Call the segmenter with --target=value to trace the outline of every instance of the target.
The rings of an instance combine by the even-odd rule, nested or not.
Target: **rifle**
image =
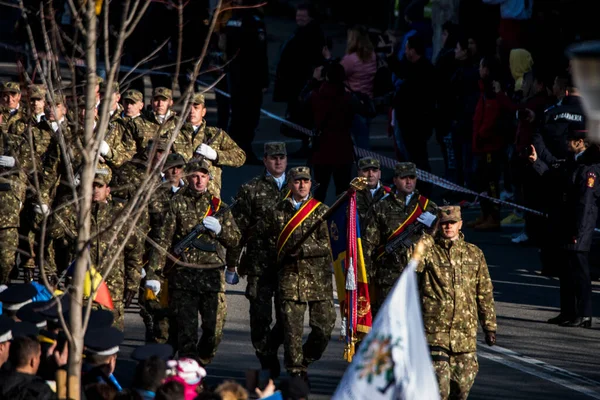
[[[202,240],[201,241],[201,236],[206,233],[207,229],[202,222],[195,226],[191,232],[187,234],[184,238],[175,245],[172,252],[177,256],[185,257],[185,253],[190,247],[194,247],[200,250],[215,252],[217,247],[213,244],[209,244]],[[226,207],[222,207],[214,214],[211,216],[218,218],[230,210],[237,204],[237,200],[232,199],[232,203]]]
[[[385,253],[388,254],[394,253],[396,251],[400,248],[410,248],[413,244],[413,236],[422,234],[426,227],[427,226],[417,221],[414,222],[414,223],[408,226],[405,230],[390,241],[385,245]]]

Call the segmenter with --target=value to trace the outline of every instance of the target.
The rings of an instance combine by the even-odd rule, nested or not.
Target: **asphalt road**
[[[478,348],[480,370],[469,399],[522,399],[526,400],[571,399],[600,399],[600,322],[596,322],[592,329],[562,328],[546,324],[545,320],[558,314],[559,298],[558,280],[541,276],[538,252],[535,248],[515,245],[510,242],[510,235],[518,231],[514,228],[492,233],[481,233],[465,230],[466,239],[483,248],[493,281],[498,319],[498,346],[490,348],[481,342]],[[214,362],[208,368],[208,383],[215,384],[225,379],[243,381],[247,369],[259,368],[250,340],[248,313],[248,303],[244,296],[245,280],[227,288],[228,315],[223,339]],[[330,398],[348,365],[342,358],[343,347],[339,339],[339,315],[336,328],[323,358],[310,367],[309,374],[315,399]],[[131,377],[133,362],[128,357],[134,347],[143,344],[144,328],[136,307],[127,310],[125,335],[126,339],[119,358],[117,375],[126,386]],[[263,171],[258,166],[245,166],[238,169],[224,169],[222,198],[226,200],[235,194],[240,185]],[[290,152],[298,148],[299,141],[280,137],[278,123],[263,116],[255,140],[255,153],[261,155],[263,142],[271,140],[287,140]],[[278,49],[293,27],[291,22],[269,18],[269,54],[273,67]],[[385,132],[385,122],[380,116],[372,123],[371,148],[381,154],[392,157],[391,144]],[[343,32],[339,26],[327,26],[328,32],[334,36],[335,52],[339,54],[343,49]],[[431,141],[430,150],[433,172],[439,174],[443,171],[438,147]],[[284,115],[283,105],[272,103],[270,91],[265,96],[263,107],[277,115]],[[0,79],[3,80],[14,72],[14,65],[0,63]],[[214,96],[208,95],[208,118],[209,123],[215,119]],[[594,282],[593,302],[599,304],[600,282]],[[464,210],[465,220],[477,217],[478,209]],[[436,190],[432,200],[440,202],[442,191]],[[290,166],[304,164],[304,160],[290,159]],[[330,189],[328,201],[332,201],[334,192]]]

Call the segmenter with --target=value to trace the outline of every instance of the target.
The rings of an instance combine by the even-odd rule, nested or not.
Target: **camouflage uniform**
[[[151,125],[153,138],[159,137],[165,139],[170,139],[174,133],[179,122],[179,118],[173,110],[169,109],[164,117],[162,124],[161,122],[161,118],[153,112],[150,112],[148,116],[148,121]],[[159,97],[163,97],[169,100],[172,100],[172,90],[164,87],[156,87],[153,92],[153,98]],[[178,135],[182,134],[180,131]]]
[[[236,266],[241,275],[247,275],[246,296],[250,302],[250,317],[251,339],[263,369],[268,369],[277,357],[278,348],[283,342],[283,329],[278,287],[277,265],[272,258],[268,250],[265,238],[268,233],[261,229],[264,225],[259,224],[289,192],[283,175],[283,183],[281,190],[273,177],[266,172],[256,177],[241,187],[236,197],[237,203],[233,211],[236,222],[242,234],[242,240],[240,244],[246,246],[246,252],[242,260],[238,263],[241,246],[227,253],[227,266]],[[264,155],[286,155],[285,143],[279,142],[265,143],[264,150]],[[271,329],[273,308],[273,297],[275,297],[276,323]]]
[[[173,145],[173,151],[183,155],[187,161],[201,156],[195,153],[196,148],[203,143],[213,148],[217,153],[217,160],[210,161],[211,165],[210,173],[212,176],[208,189],[215,197],[220,197],[222,166],[239,167],[243,165],[246,159],[246,154],[233,140],[226,132],[219,128],[215,127],[208,127],[204,119],[199,127],[194,127],[190,123],[186,123],[177,137]],[[199,93],[192,97],[192,103],[204,105],[204,96]]]
[[[368,189],[358,190],[356,193],[357,211],[358,211],[361,229],[363,233],[367,223],[366,218],[368,212],[374,204],[384,198],[387,194],[391,193],[391,189],[379,182],[377,188],[373,190]],[[378,160],[367,157],[358,161],[358,169],[375,168],[380,169],[380,163]]]
[[[301,246],[298,257],[283,257],[280,261],[279,286],[284,326],[284,360],[286,368],[291,375],[306,373],[309,364],[320,359],[328,344],[336,320],[333,302],[333,293],[331,263],[331,251],[326,220],[324,221]],[[279,235],[296,212],[293,200],[290,196],[278,203],[272,213],[268,214],[265,222],[271,239],[272,259],[276,259],[275,243]],[[316,208],[292,234],[282,250],[282,255],[289,251],[302,236],[328,209],[327,205],[319,204]],[[310,179],[310,169],[306,167],[295,167],[288,172],[288,179]],[[309,323],[311,331],[305,344],[302,344],[304,321],[307,305],[309,310]]]
[[[416,207],[420,207],[419,200],[420,196],[418,190],[415,189],[407,205],[403,196],[392,193],[373,205],[366,219],[368,221],[363,242],[367,256],[368,274],[373,280],[376,291],[372,306],[375,314],[384,302],[396,281],[406,266],[410,257],[410,250],[402,247],[389,254],[384,254],[378,258],[378,249],[386,244],[391,234],[412,214]],[[416,166],[412,163],[398,163],[395,170],[396,176],[416,175]],[[424,211],[437,215],[437,207],[434,202],[429,201]],[[417,242],[420,237],[414,237],[413,242]]]
[[[149,140],[155,138],[157,130],[156,125],[152,123],[146,118],[144,114],[133,117],[121,116],[125,126],[125,130],[123,138],[123,144],[127,152],[132,156],[136,154],[143,153],[146,149]],[[138,102],[143,102],[143,95],[141,92],[132,89],[125,92],[122,98],[123,100],[128,99]]]
[[[11,113],[8,109],[1,110],[0,141],[0,155],[15,157],[15,166],[11,168],[5,167],[0,167],[0,284],[9,284],[9,275],[15,264],[15,256],[19,240],[18,234],[19,222],[19,214],[24,203],[27,184],[25,171],[20,164],[22,160],[29,160],[31,156],[29,150],[29,146],[25,143],[23,135],[26,128],[20,108]],[[7,82],[2,87],[2,92],[9,92],[20,93],[20,88],[18,84],[13,82]]]
[[[92,204],[91,223],[90,259],[92,264],[102,276],[104,276],[114,304],[114,325],[122,330],[124,326],[124,300],[127,292],[137,291],[140,282],[143,259],[143,247],[136,236],[132,235],[126,240],[128,230],[127,223],[117,232],[113,224],[119,217],[124,208],[123,204],[110,200],[102,203],[95,202]],[[71,257],[75,257],[75,248],[77,241],[77,213],[74,207],[70,205],[56,212],[49,227],[48,234],[53,240],[64,239],[69,243],[71,250]],[[94,181],[103,184],[109,184],[111,177],[110,171],[106,166],[98,169]],[[105,268],[108,268],[108,264],[117,253],[117,259],[110,273],[107,277]],[[122,252],[118,253],[119,248],[126,241],[126,245]],[[116,239],[112,240],[115,235]]]
[[[138,298],[138,302],[140,306],[140,313],[146,327],[146,333],[147,341],[162,343],[166,343],[169,338],[170,325],[175,322],[170,316],[169,309],[165,307],[160,293],[158,299],[146,299],[145,279],[143,279],[140,289],[140,294]],[[175,190],[169,181],[163,181],[159,187],[155,190],[151,199],[148,205],[149,223],[149,227],[148,238],[156,243],[159,239],[159,233],[165,221],[165,214],[169,210],[171,198],[185,185],[183,181],[180,182],[180,186]],[[164,170],[176,165],[185,166],[185,161],[181,155],[177,154],[170,154],[168,157],[164,166]],[[157,251],[154,245],[148,240],[146,243],[146,259],[150,260],[153,252]],[[167,290],[168,281],[165,279],[161,279],[163,290]],[[167,295],[168,291],[161,294]]]
[[[476,354],[477,320],[479,320],[485,332],[496,332],[497,327],[492,284],[483,252],[476,246],[465,241],[462,232],[456,240],[445,239],[439,234],[435,239],[425,235],[426,242],[431,246],[417,269],[418,274],[424,325],[434,367],[438,380],[441,398],[466,399],[478,371],[478,366]],[[460,207],[442,207],[440,222],[447,220],[460,220]]]
[[[110,116],[106,134],[104,139],[110,148],[109,154],[103,157],[112,168],[121,166],[125,162],[131,159],[135,154],[135,143],[128,133],[126,120],[122,115],[123,110],[121,106],[117,104],[117,107]]]
[[[173,317],[178,321],[177,332],[169,339],[178,349],[180,357],[191,357],[197,359],[203,365],[209,364],[215,356],[218,345],[221,340],[226,316],[225,287],[223,267],[225,266],[225,249],[237,246],[240,238],[240,233],[230,211],[228,211],[220,218],[222,230],[218,236],[209,231],[204,235],[205,241],[216,245],[216,252],[203,251],[193,247],[186,251],[185,261],[189,266],[166,267],[163,274],[167,275],[169,283],[169,303]],[[186,186],[173,197],[162,228],[158,234],[158,244],[165,249],[171,249],[189,233],[197,224],[202,222],[213,202],[213,197],[209,192],[199,193]],[[166,254],[161,251],[154,251],[149,262],[148,279],[157,279],[166,263]],[[202,337],[198,343],[198,311],[202,318]],[[193,168],[208,168],[208,163],[194,164]],[[199,267],[190,267],[189,263]]]

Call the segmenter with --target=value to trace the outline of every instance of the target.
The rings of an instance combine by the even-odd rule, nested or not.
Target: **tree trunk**
[[[72,278],[72,286],[70,314],[70,326],[72,338],[70,345],[68,368],[68,399],[81,399],[81,377],[83,342],[84,333],[82,322],[83,290],[85,275],[88,268],[89,250],[88,244],[90,237],[92,194],[92,184],[95,173],[94,156],[92,152],[94,121],[96,74],[96,26],[95,3],[89,0],[86,5],[85,22],[87,32],[85,50],[87,67],[86,100],[85,104],[86,109],[84,126],[83,149],[83,162],[81,176],[80,194],[81,198],[78,219],[78,231],[75,268]]]

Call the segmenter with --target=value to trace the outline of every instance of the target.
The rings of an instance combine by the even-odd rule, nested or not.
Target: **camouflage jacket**
[[[147,173],[151,173],[151,168],[148,164],[146,153],[135,157],[131,160],[126,162],[113,172],[113,178],[111,184],[112,195],[120,200],[124,200],[128,201],[133,198],[145,179]],[[153,192],[161,183],[161,178],[159,173],[155,173],[148,182],[147,190]]]
[[[54,201],[55,194],[53,195],[54,189],[59,185],[60,181],[67,182],[67,178],[66,167],[59,142],[59,135],[64,136],[68,156],[74,160],[73,167],[73,172],[75,175],[77,166],[78,160],[75,156],[77,152],[72,149],[70,145],[71,139],[71,128],[66,120],[60,123],[60,128],[55,132],[52,127],[50,121],[43,122],[45,130],[47,127],[51,133],[51,140],[42,162],[42,178],[40,182],[40,187],[43,197],[47,200],[49,205]],[[65,185],[63,184],[63,190]]]
[[[147,147],[148,141],[154,138],[157,132],[157,125],[151,122],[142,114],[135,117],[129,117],[122,115],[120,115],[125,125],[125,129],[123,141],[126,148],[129,154],[140,154],[145,152]]]
[[[435,240],[429,236],[425,236],[426,242],[431,246],[417,269],[418,275],[424,324],[429,345],[442,347],[456,353],[476,351],[477,320],[479,320],[484,330],[493,332],[497,330],[496,317],[493,294],[493,287],[483,252],[476,246],[465,241],[462,232],[455,242],[438,236]]]
[[[236,206],[232,211],[237,224],[242,234],[242,239],[239,246],[227,252],[227,266],[238,266],[238,260],[242,247],[246,245],[246,253],[241,262],[241,271],[245,271],[249,275],[261,275],[264,270],[275,264],[267,248],[269,242],[265,240],[267,233],[263,231],[264,225],[259,224],[276,205],[288,195],[289,191],[285,184],[279,189],[273,177],[265,173],[242,185],[236,197],[237,202]]]
[[[325,220],[301,246],[298,259],[290,262],[282,257],[279,272],[279,286],[281,299],[303,302],[333,299],[331,259],[331,252],[327,224]],[[276,245],[278,237],[286,225],[296,213],[291,197],[279,202],[272,212],[268,214],[265,220],[266,228],[270,241],[271,259],[277,259],[277,252]],[[291,249],[304,234],[328,209],[326,205],[320,204],[291,235],[283,249],[282,254]]]
[[[143,247],[140,241],[133,235],[125,239],[128,228],[126,223],[117,233],[116,227],[110,227],[117,219],[124,208],[123,204],[112,201],[104,203],[92,203],[91,224],[90,256],[92,264],[105,278],[110,290],[113,301],[122,301],[125,290],[138,290],[143,262]],[[72,249],[71,258],[74,258],[75,248],[77,241],[77,214],[73,206],[66,206],[53,215],[48,232],[49,237],[54,240],[63,239],[69,243]],[[118,252],[117,260],[109,276],[105,276],[105,271],[113,257]],[[126,245],[122,252],[118,253],[119,248],[126,241]],[[116,235],[116,238],[109,247],[111,238]]]
[[[107,128],[107,131],[104,139],[110,147],[110,152],[104,158],[111,168],[119,167],[125,162],[129,160],[135,155],[136,149],[135,143],[127,131],[127,124],[125,120],[122,116],[122,109],[120,104],[110,117]]]
[[[364,234],[363,243],[366,264],[369,277],[374,277],[376,283],[386,285],[393,285],[407,264],[409,251],[402,247],[392,253],[384,255],[378,258],[378,249],[386,244],[390,236],[412,213],[419,205],[419,192],[415,191],[407,206],[404,200],[397,195],[392,193],[373,205],[366,218],[368,224],[363,230]],[[437,206],[430,200],[425,210],[437,214]],[[414,242],[418,241],[418,237],[414,237]]]
[[[391,192],[391,190],[389,187],[385,186],[380,183],[380,187],[376,191],[374,197],[369,189],[360,190],[356,192],[357,208],[359,215],[361,230],[363,233],[367,224],[366,217],[369,211],[373,205],[381,200],[387,194]]]
[[[241,236],[232,214],[228,211],[220,217],[221,231],[218,236],[208,230],[201,238],[206,244],[213,244],[217,247],[215,252],[205,251],[192,247],[187,250],[182,260],[187,266],[177,265],[176,269],[168,265],[166,251],[169,251],[199,224],[201,223],[212,205],[213,196],[209,192],[199,193],[186,186],[173,197],[166,212],[164,224],[157,235],[157,242],[165,251],[153,251],[149,261],[149,277],[156,277],[167,263],[165,271],[169,279],[169,289],[172,284],[174,289],[202,292],[224,292],[224,273],[222,268],[225,264],[225,250],[237,246]],[[227,207],[223,202],[219,207]]]
[[[150,133],[152,133],[151,138],[158,137],[165,139],[171,139],[179,122],[179,118],[173,110],[169,110],[165,119],[162,125],[156,115],[152,112],[148,113],[147,120],[151,127]]]
[[[217,153],[217,159],[211,162],[211,167],[210,172],[213,178],[210,182],[208,188],[211,193],[216,197],[220,197],[222,166],[239,167],[244,164],[246,157],[245,152],[240,148],[237,145],[226,132],[218,128],[206,126],[206,122],[204,119],[202,123],[195,134],[192,126],[188,123],[186,123],[177,137],[173,145],[173,152],[181,154],[188,161],[196,156],[195,149],[203,143],[208,145],[214,149]]]

